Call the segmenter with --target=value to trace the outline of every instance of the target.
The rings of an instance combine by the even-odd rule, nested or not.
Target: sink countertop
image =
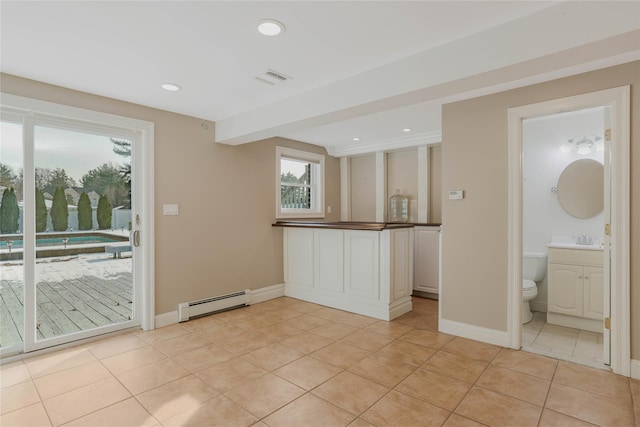
[[[552,242],[547,245],[548,248],[572,249],[584,250],[601,251],[603,250],[603,244],[582,244],[562,242]]]

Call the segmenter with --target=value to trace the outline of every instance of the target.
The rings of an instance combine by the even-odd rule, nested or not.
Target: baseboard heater
[[[178,310],[179,322],[187,321],[191,319],[243,307],[250,305],[250,300],[251,290],[245,290],[238,292],[185,303],[179,303]]]

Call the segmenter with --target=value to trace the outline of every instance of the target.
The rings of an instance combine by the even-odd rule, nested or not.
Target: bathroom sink
[[[603,244],[579,244],[575,243],[557,242],[553,242],[549,244],[548,243],[547,247],[552,248],[573,249],[584,250],[603,250]]]

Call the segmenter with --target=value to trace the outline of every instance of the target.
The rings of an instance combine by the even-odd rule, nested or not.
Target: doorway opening
[[[610,111],[605,106],[526,119],[522,122],[523,164],[523,284],[523,297],[526,301],[523,306],[522,350],[601,368],[609,364],[609,347],[605,348],[604,325],[604,295],[609,293],[609,280],[604,280],[605,240],[604,231],[605,219],[610,217],[605,199],[611,189],[605,189],[605,158],[609,160],[605,130],[610,122]]]
[[[600,108],[610,112],[609,118],[610,156],[604,158],[605,180],[604,188],[610,190],[605,200],[604,220],[601,275],[605,288],[611,291],[601,293],[604,324],[603,333],[603,364],[610,353],[609,364],[614,373],[630,376],[631,361],[630,356],[630,243],[629,239],[630,215],[630,86],[615,88],[508,109],[509,196],[508,209],[508,281],[508,322],[507,333],[510,347],[518,349],[523,348],[523,286],[524,282],[523,265],[524,243],[523,136],[524,123],[528,120],[563,113]],[[582,293],[581,298],[574,294],[573,301],[582,301],[581,311],[585,313],[584,282],[593,278],[590,261],[580,265],[581,271],[570,273],[566,269],[559,273],[565,280],[569,274],[575,274],[576,280],[582,280]],[[559,258],[552,252],[546,252],[552,263],[567,264],[578,261]],[[581,234],[577,236],[589,242],[589,236]]]

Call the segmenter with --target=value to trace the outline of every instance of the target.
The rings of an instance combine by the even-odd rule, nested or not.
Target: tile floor
[[[414,311],[389,323],[288,298],[279,298],[265,303],[151,331],[130,333],[6,364],[1,367],[0,426],[18,426],[296,426],[449,426],[634,426],[640,417],[640,382],[601,370],[520,351],[515,351],[437,332],[437,301],[414,298]]]
[[[555,325],[546,324],[546,313],[540,312],[533,312],[533,320],[523,326],[523,350],[560,359],[579,363],[603,369],[606,368],[603,359],[603,334]]]

